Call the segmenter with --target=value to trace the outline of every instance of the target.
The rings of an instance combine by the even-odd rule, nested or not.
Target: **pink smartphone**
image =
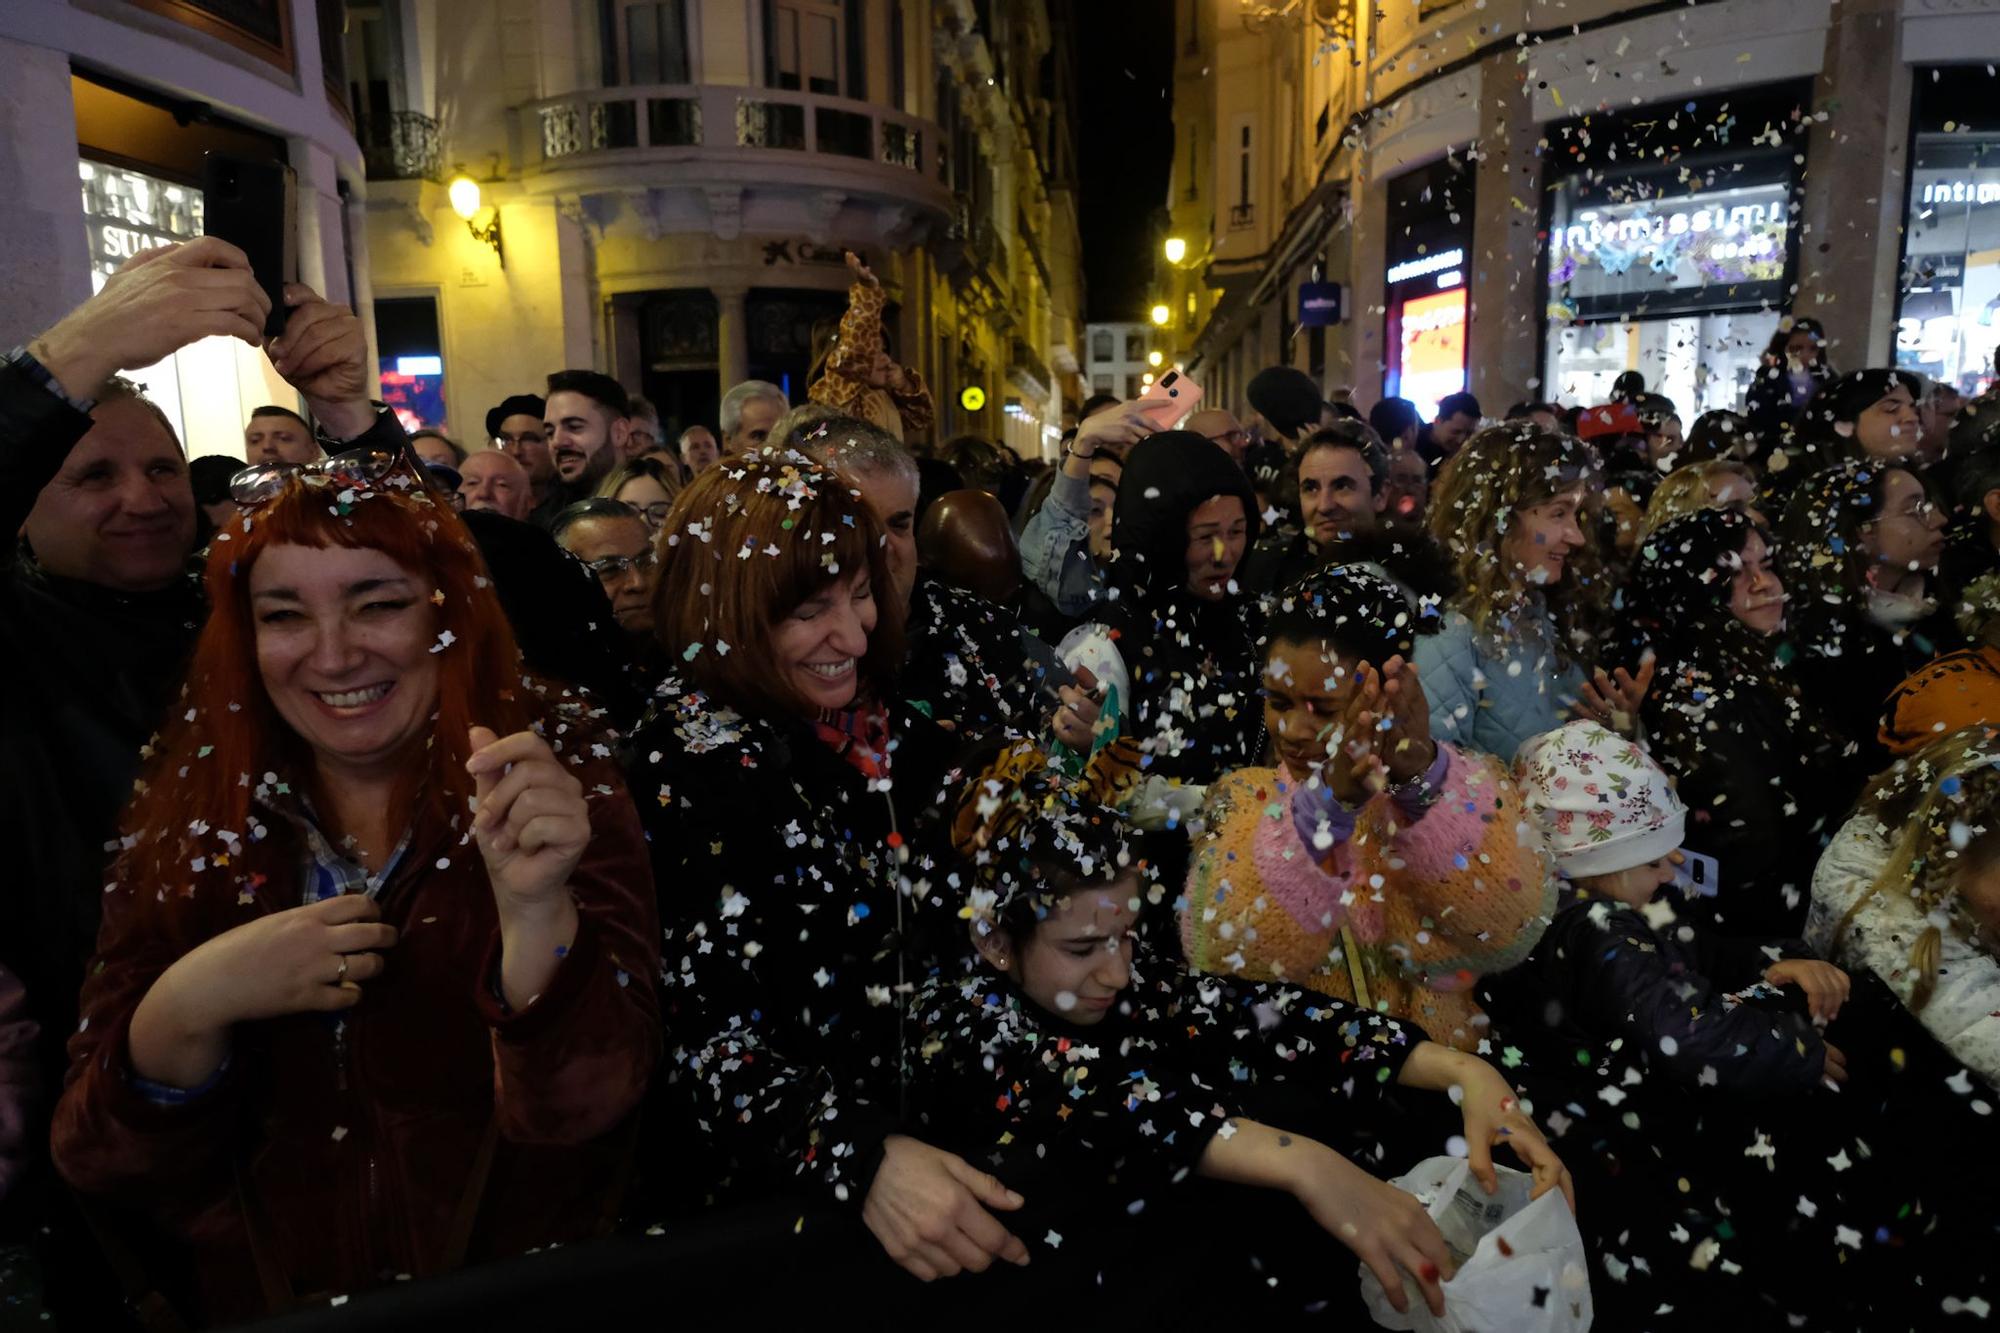
[[[1187,415],[1196,409],[1203,396],[1203,390],[1194,380],[1171,368],[1155,380],[1136,401],[1143,404],[1142,413],[1152,421],[1157,429],[1162,431],[1174,429]]]

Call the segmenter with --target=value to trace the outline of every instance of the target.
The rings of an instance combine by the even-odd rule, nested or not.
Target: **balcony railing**
[[[438,120],[422,113],[403,111],[368,117],[360,127],[367,177],[377,180],[422,180],[441,181],[441,146]]]
[[[776,89],[723,86],[666,85],[589,90],[529,104],[523,110],[524,141],[543,166],[580,165],[587,154],[662,149],[732,149],[828,155],[868,162],[924,176],[927,149],[935,154],[938,130],[935,124],[866,102]]]

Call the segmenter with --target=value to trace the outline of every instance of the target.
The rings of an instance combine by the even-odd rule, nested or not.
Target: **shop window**
[[[1980,65],[1921,71],[1916,76],[1915,134],[1898,305],[1895,356],[1897,365],[1954,385],[1967,396],[1977,396],[1994,383],[1996,351],[2000,351],[2000,118],[1991,107],[1991,78]]]
[[[436,297],[426,296],[378,299],[374,303],[374,322],[381,367],[381,399],[394,410],[406,430],[446,427],[447,421],[443,351]]]
[[[190,458],[214,453],[242,457],[244,423],[253,408],[266,403],[296,405],[298,395],[271,370],[263,352],[230,337],[213,336],[188,344],[158,363],[124,372],[166,416]],[[77,166],[93,289],[97,291],[124,262],[143,251],[203,235],[204,205],[201,191],[189,182],[84,158]]]

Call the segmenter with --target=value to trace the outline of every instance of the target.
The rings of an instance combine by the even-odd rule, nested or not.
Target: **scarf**
[[[824,711],[813,724],[815,735],[873,784],[887,781],[890,771],[890,728],[886,706],[870,702],[849,710]]]

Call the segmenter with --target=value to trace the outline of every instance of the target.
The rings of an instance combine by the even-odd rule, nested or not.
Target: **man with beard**
[[[591,496],[622,455],[630,433],[629,398],[618,381],[597,371],[575,369],[552,373],[548,378],[548,394],[544,418],[545,432],[557,477],[556,489],[564,498],[563,507]]]

